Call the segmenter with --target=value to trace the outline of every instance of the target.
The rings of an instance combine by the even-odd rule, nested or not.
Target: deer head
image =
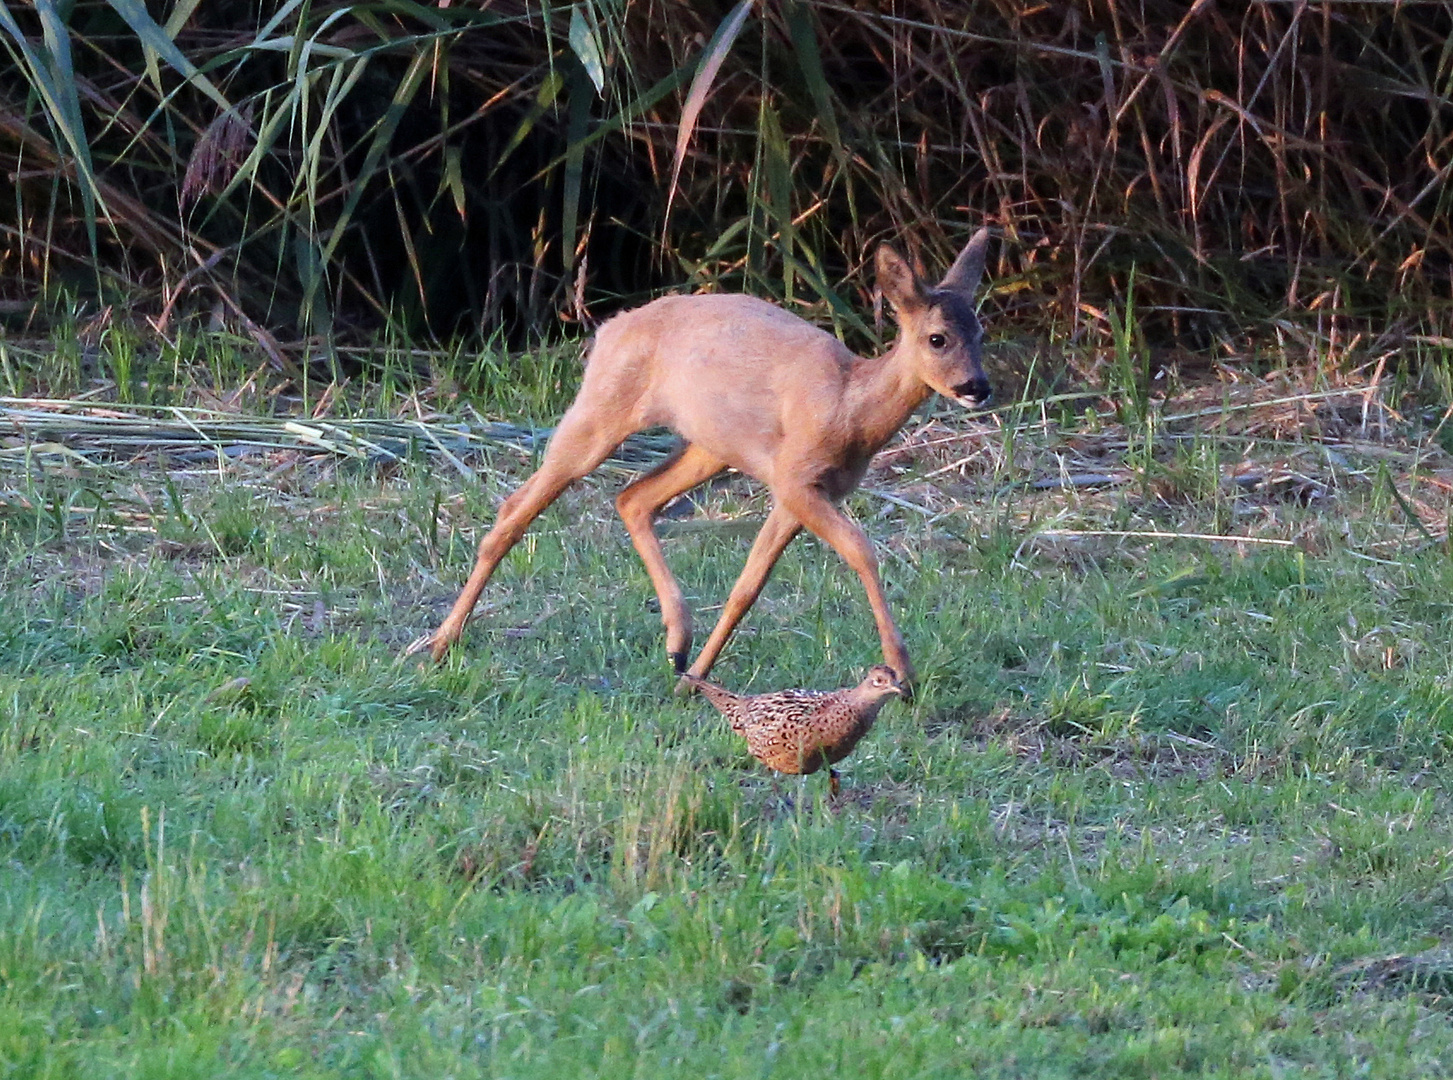
[[[975,310],[974,295],[983,273],[989,232],[982,228],[975,233],[938,286],[927,286],[892,247],[883,244],[876,255],[879,290],[892,306],[901,330],[895,348],[907,359],[922,382],[936,392],[970,408],[984,405],[992,391],[982,366],[982,328]]]

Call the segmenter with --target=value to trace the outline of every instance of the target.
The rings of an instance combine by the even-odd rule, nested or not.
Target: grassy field
[[[890,706],[844,770],[844,793],[765,774],[703,701],[673,699],[653,595],[608,501],[622,473],[606,471],[567,495],[508,558],[457,654],[434,671],[395,658],[451,601],[494,504],[529,467],[529,454],[504,447],[469,462],[478,483],[435,456],[384,466],[269,448],[124,462],[11,437],[0,454],[0,1076],[907,1077],[1434,1076],[1453,1059],[1453,823],[1447,794],[1453,733],[1453,567],[1445,536],[1450,457],[1373,396],[1256,380],[1114,415],[1093,401],[1020,408],[981,424],[947,412],[915,422],[849,504],[878,541],[889,591],[922,675],[914,703]],[[732,688],[845,685],[879,656],[861,587],[829,550],[799,540],[715,672]],[[742,563],[763,497],[733,478],[667,523],[667,552],[706,627]],[[1142,531],[1246,536],[1261,543],[1113,536]]]

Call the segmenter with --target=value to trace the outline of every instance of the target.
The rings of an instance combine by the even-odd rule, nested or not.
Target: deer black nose
[[[977,406],[981,406],[989,400],[992,394],[992,389],[987,379],[982,377],[977,379],[967,381],[953,388],[953,395],[960,404]]]

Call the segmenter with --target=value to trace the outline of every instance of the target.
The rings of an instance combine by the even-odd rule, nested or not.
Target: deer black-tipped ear
[[[941,282],[938,287],[971,298],[978,287],[984,271],[987,246],[990,236],[988,228],[980,228],[972,237]]]
[[[898,313],[916,310],[924,304],[926,298],[922,285],[909,265],[891,246],[884,244],[878,248],[876,260],[877,284],[882,295]]]

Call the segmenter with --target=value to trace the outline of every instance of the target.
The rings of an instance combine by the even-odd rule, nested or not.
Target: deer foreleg
[[[410,647],[409,653],[428,648],[434,661],[441,661],[450,649],[459,639],[466,623],[482,592],[500,561],[523,535],[529,524],[577,477],[549,474],[542,468],[502,504],[495,523],[481,541],[474,566],[459,596],[445,619],[431,635]]]
[[[783,550],[802,528],[801,524],[779,504],[775,504],[754,541],[745,566],[734,585],[711,635],[692,665],[689,674],[699,678],[709,673],[722,648],[742,618],[758,597]],[[677,687],[679,692],[690,686],[684,682]]]
[[[821,491],[814,487],[803,487],[787,492],[773,492],[804,526],[835,550],[858,575],[865,589],[880,637],[885,662],[892,667],[905,684],[911,686],[915,673],[903,638],[894,621],[883,591],[876,556],[871,542],[863,531]]]
[[[533,520],[571,484],[594,469],[629,432],[591,430],[588,421],[572,424],[568,412],[548,445],[542,466],[502,503],[495,523],[481,541],[472,572],[450,612],[434,632],[412,644],[404,654],[409,655],[427,648],[435,662],[440,661],[460,638],[464,627],[484,588],[500,561],[519,540]]]
[[[694,487],[720,472],[724,466],[721,461],[695,445],[684,444],[664,462],[625,488],[616,499],[617,510],[650,577],[658,597],[666,633],[666,647],[676,675],[685,671],[692,638],[691,616],[679,585],[669,569],[652,524],[657,511],[674,497]]]

